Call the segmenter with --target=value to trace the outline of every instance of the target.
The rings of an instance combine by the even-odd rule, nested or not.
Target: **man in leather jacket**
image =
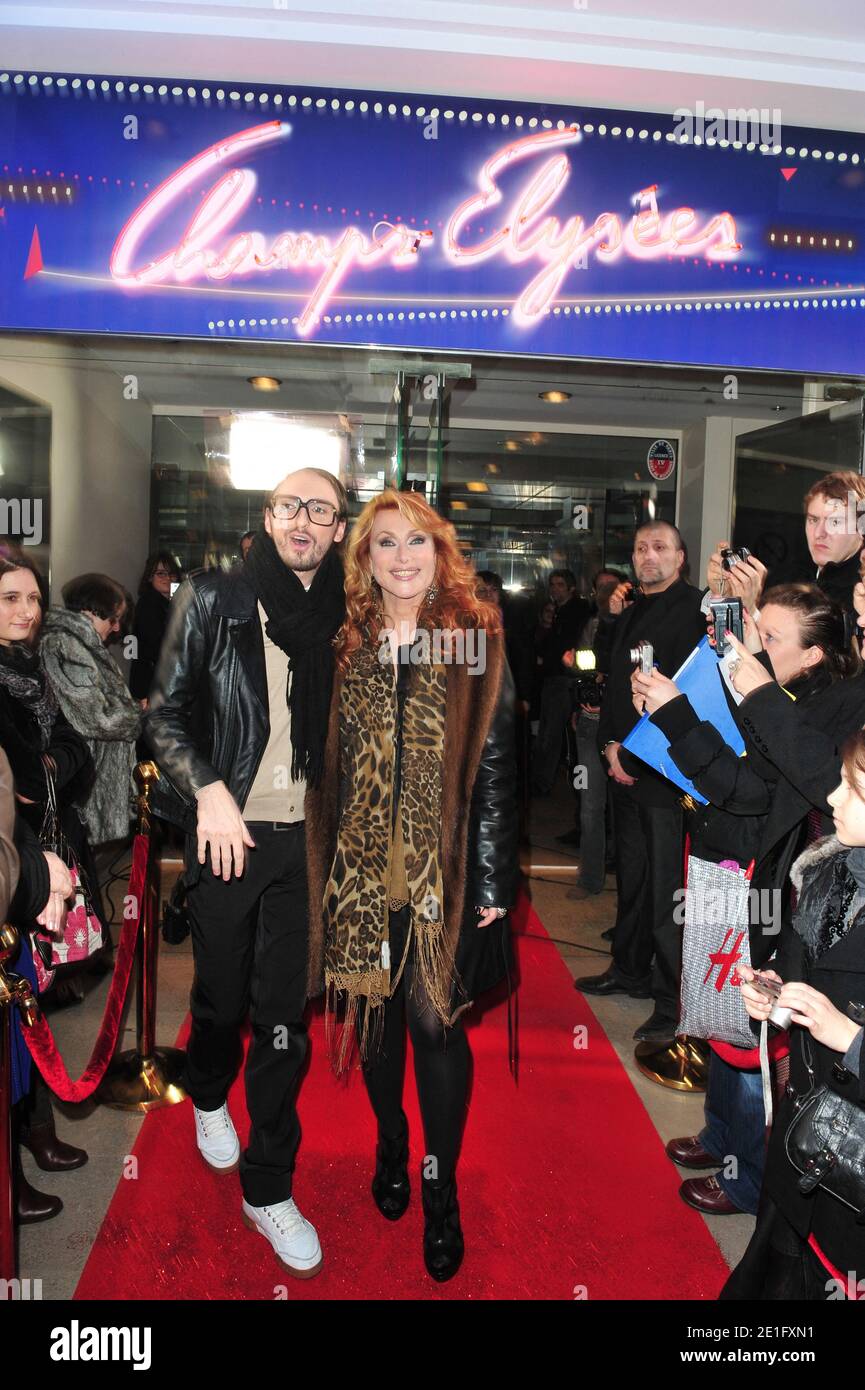
[[[174,597],[144,730],[187,835],[186,872],[195,968],[184,1084],[194,1103],[197,1147],[212,1170],[240,1170],[245,1224],[267,1237],[287,1272],[306,1279],[322,1266],[317,1234],[292,1202],[292,1177],[300,1134],[294,1096],[308,1047],[304,1013],[308,995],[309,943],[304,806],[307,782],[321,765],[333,668],[332,639],[344,615],[344,587],[338,547],[346,528],[347,494],[338,479],[311,467],[286,476],[267,500],[263,523],[243,564],[230,571],[197,571],[182,584]],[[241,1056],[240,1027],[249,1009],[252,1036],[245,1071],[251,1138],[243,1154],[225,1102]],[[165,808],[163,789],[154,806]]]

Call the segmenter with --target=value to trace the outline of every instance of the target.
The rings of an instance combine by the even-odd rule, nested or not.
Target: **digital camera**
[[[654,666],[654,654],[652,644],[642,639],[634,646],[630,648],[630,660],[633,666],[639,669],[643,675],[651,674]]]
[[[736,551],[730,548],[724,548],[720,551],[722,568],[728,571],[732,569],[736,564],[744,564],[751,555],[751,553],[746,547],[742,546],[740,550]]]

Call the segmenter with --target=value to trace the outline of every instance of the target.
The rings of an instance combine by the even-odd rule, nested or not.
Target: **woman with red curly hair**
[[[511,956],[506,913],[513,901],[517,853],[513,692],[498,609],[477,598],[475,572],[461,554],[454,529],[417,494],[387,490],[368,503],[355,522],[346,554],[346,619],[336,638],[337,664],[324,778],[306,799],[313,969],[326,988],[329,1025],[340,995],[346,1003],[336,1065],[341,1070],[357,1035],[364,1079],[379,1126],[373,1197],[386,1219],[401,1218],[409,1203],[407,1119],[402,1108],[406,1024],[411,1035],[425,1140],[421,1187],[425,1218],[424,1259],[430,1276],[441,1282],[457,1273],[464,1251],[454,1173],[466,1108],[470,1056],[463,1016],[480,994],[509,975]]]

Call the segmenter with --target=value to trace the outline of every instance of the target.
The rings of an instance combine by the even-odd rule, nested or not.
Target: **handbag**
[[[62,939],[50,939],[51,952],[49,965],[43,950],[44,937],[34,944],[44,966],[52,971],[62,965],[74,964],[90,958],[103,944],[102,924],[94,909],[92,894],[85,874],[61,826],[53,774],[46,765],[47,794],[45,811],[39,837],[42,848],[58,855],[69,869],[73,884],[74,900],[72,906],[68,908]]]
[[[687,861],[687,878],[682,949],[681,1004],[678,1033],[753,1049],[755,1038],[740,990],[736,964],[750,965],[749,920],[749,896],[752,868],[743,869],[738,865],[729,867],[689,855]]]
[[[785,1148],[788,1159],[799,1174],[798,1188],[805,1195],[820,1187],[857,1214],[857,1224],[865,1224],[865,1109],[844,1098],[824,1084],[817,1087],[808,1034],[802,1031],[803,1058],[811,1081],[810,1089],[805,1095],[794,1099],[795,1114],[786,1131]]]

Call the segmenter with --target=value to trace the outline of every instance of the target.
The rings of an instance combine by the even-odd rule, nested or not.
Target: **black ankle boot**
[[[406,1120],[402,1133],[393,1140],[380,1135],[376,1151],[376,1169],[372,1184],[372,1193],[378,1209],[388,1220],[395,1221],[401,1218],[409,1205],[410,1187],[408,1172],[408,1129]]]
[[[456,1183],[454,1178],[443,1186],[435,1186],[422,1179],[422,1200],[425,1219],[425,1226],[423,1246],[426,1269],[430,1276],[438,1282],[445,1282],[456,1274],[462,1262],[464,1251],[464,1242],[461,1228]]]

